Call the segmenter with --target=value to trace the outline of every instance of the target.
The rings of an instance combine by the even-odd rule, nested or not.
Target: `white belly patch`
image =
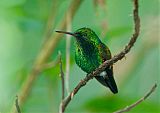
[[[100,73],[100,76],[103,76],[105,78],[107,74],[107,73],[108,72],[104,71]]]

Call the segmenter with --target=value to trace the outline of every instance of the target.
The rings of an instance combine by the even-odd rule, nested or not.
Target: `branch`
[[[130,111],[130,110],[138,105],[150,96],[155,90],[157,86],[157,84],[154,84],[154,85],[146,95],[134,103],[129,106],[127,106],[124,108],[113,113],[121,113]]]
[[[62,100],[63,100],[65,96],[64,95],[65,93],[65,89],[64,85],[65,87],[64,80],[64,74],[62,64],[61,53],[59,51],[60,57],[60,73],[62,84]]]
[[[17,112],[20,113],[21,113],[21,112],[18,101],[18,96],[16,96],[15,104]]]
[[[62,65],[61,53],[59,51],[60,60],[59,64],[60,62],[60,74],[62,86],[62,97],[61,102],[59,108],[59,113],[63,113],[62,108],[63,102],[65,95],[65,85],[64,81],[65,83],[64,78],[64,74],[63,70]]]
[[[133,16],[135,28],[134,26],[134,32],[128,44],[126,45],[128,46],[125,46],[124,50],[123,50],[118,54],[114,56],[114,57],[109,60],[106,61],[101,65],[96,70],[89,74],[87,74],[87,76],[82,80],[78,83],[78,84],[70,94],[63,102],[63,110],[64,112],[66,108],[69,103],[74,96],[79,90],[81,88],[86,85],[86,83],[90,80],[95,76],[101,73],[104,69],[110,65],[112,65],[117,62],[117,61],[122,59],[130,50],[133,46],[137,39],[139,35],[140,29],[140,20],[138,12],[138,0],[133,0],[134,4]]]
[[[35,81],[40,73],[39,71],[38,71],[41,66],[46,63],[49,57],[53,54],[57,44],[60,41],[62,34],[58,34],[56,33],[51,36],[53,37],[49,37],[45,44],[44,45],[38,56],[35,61],[32,69],[30,73],[27,75],[28,77],[24,83],[23,84],[22,88],[19,93],[20,94],[19,97],[19,106],[22,106],[26,100],[28,96],[29,95],[33,85]],[[72,21],[75,14],[80,5],[83,1],[84,0],[72,0],[71,4],[68,10],[66,11],[69,12],[70,12],[71,16],[71,21]],[[61,23],[59,27],[59,29],[65,29],[66,25],[66,18],[64,18]],[[11,113],[16,113],[16,110],[14,104],[11,110]]]
[[[71,36],[70,35],[66,35],[66,77],[65,81],[66,85],[66,90],[68,94],[70,93],[69,88],[70,90],[69,85],[69,81],[70,67],[70,50],[71,40]],[[67,18],[66,16],[67,24],[67,31],[71,31],[71,17],[70,13],[67,13]]]

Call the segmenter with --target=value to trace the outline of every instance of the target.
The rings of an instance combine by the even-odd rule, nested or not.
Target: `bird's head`
[[[92,30],[89,28],[83,27],[85,28],[81,28],[72,33],[72,32],[61,31],[57,31],[55,32],[62,33],[66,34],[71,35],[76,38],[77,42],[80,43],[99,43],[100,41],[100,40],[93,30]]]

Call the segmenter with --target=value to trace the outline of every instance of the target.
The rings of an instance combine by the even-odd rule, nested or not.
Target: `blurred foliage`
[[[89,111],[90,112],[103,112],[107,111],[112,112],[118,110],[116,109],[121,109],[125,107],[126,106],[131,105],[129,104],[133,103],[138,100],[138,98],[132,99],[134,98],[118,97],[119,98],[115,97],[111,97],[109,98],[105,96],[101,96],[103,97],[98,97],[91,100],[85,104],[85,109]],[[143,102],[145,103],[139,105],[135,108],[132,108],[134,109],[130,111],[131,113],[140,112],[144,113],[148,112],[150,113],[155,112],[155,113],[160,110],[159,105],[151,103],[148,100],[147,102]]]
[[[71,1],[72,0],[0,0],[0,76],[0,112],[5,113],[9,112],[17,94],[31,69],[36,58],[44,43],[48,38],[47,33],[52,33],[59,28],[58,27]],[[119,93],[116,95],[111,94],[107,88],[107,90],[94,79],[87,84],[75,97],[68,107],[65,113],[73,113],[77,112],[81,113],[102,112],[111,112],[129,105],[144,95],[147,90],[156,82],[159,84],[160,66],[159,68],[160,58],[159,54],[160,50],[159,45],[159,29],[160,17],[158,8],[159,0],[140,0],[141,33],[140,36],[131,52],[122,60],[115,64],[114,68],[115,78],[118,84],[119,89]],[[106,0],[105,4],[95,3],[91,0],[84,0],[84,1],[77,12],[72,23],[72,27],[73,31],[84,26],[92,28],[102,40],[104,42],[110,47],[113,55],[120,51],[128,41],[132,33],[133,21],[131,14],[133,9],[131,0]],[[31,93],[22,108],[22,113],[55,113],[58,111],[61,94],[61,89],[59,73],[59,65],[52,69],[48,69],[41,73],[33,86]],[[152,113],[156,113],[160,112],[159,104],[160,100],[160,88],[158,88],[149,99],[148,99],[140,105],[133,109],[131,112]],[[71,42],[71,63],[70,86],[72,90],[79,80],[85,76],[85,73],[75,64],[74,57],[74,44]],[[59,49],[62,53],[63,63],[63,67],[65,70],[65,38],[62,37],[61,41],[56,45],[56,49],[49,61],[54,60],[57,56]]]

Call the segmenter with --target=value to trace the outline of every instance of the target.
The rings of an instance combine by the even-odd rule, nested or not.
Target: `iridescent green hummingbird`
[[[75,31],[74,33],[62,31],[57,31],[55,32],[71,35],[76,39],[76,40],[75,59],[76,63],[81,69],[87,73],[90,73],[100,66],[104,61],[111,59],[111,53],[109,49],[105,44],[101,42],[100,38],[98,37],[94,31],[89,28],[83,27],[85,28],[81,28]],[[118,93],[117,85],[116,84],[113,75],[113,66],[108,66],[104,71],[100,73],[100,75],[94,77],[101,83],[101,84],[107,87],[115,94],[116,93]]]

